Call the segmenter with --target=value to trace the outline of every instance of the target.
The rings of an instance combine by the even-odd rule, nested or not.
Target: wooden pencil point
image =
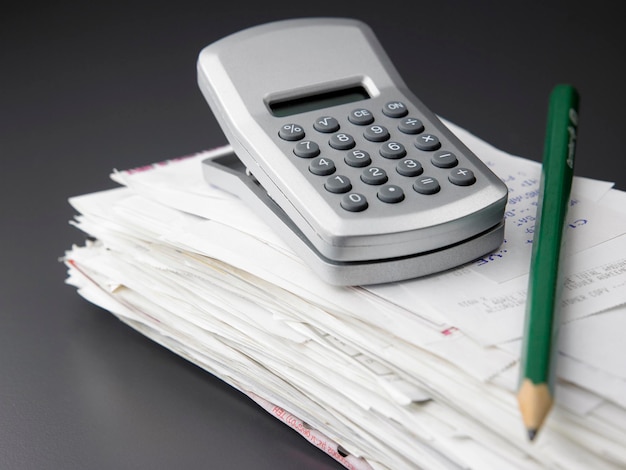
[[[524,379],[518,392],[517,396],[523,422],[528,432],[529,440],[534,440],[538,431],[541,427],[553,404],[553,399],[551,393],[547,384],[543,383],[539,384],[535,384],[528,379]]]

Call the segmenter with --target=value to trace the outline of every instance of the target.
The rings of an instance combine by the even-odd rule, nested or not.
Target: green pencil
[[[577,134],[579,96],[575,88],[569,85],[556,85],[550,96],[538,206],[530,269],[523,343],[520,368],[520,382],[517,396],[522,418],[530,440],[534,439],[552,406],[553,400],[554,372],[557,351],[558,319],[561,284],[559,269],[565,220],[570,199]]]

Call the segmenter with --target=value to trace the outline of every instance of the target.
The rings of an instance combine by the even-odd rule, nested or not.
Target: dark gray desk
[[[142,6],[91,6],[89,2],[59,2],[62,6],[22,4],[3,9],[0,21],[0,144],[1,166],[0,361],[0,467],[4,469],[123,469],[200,468],[309,469],[336,468],[340,466],[226,385],[127,328],[110,315],[80,299],[73,289],[64,285],[65,269],[57,260],[72,243],[82,243],[82,235],[66,223],[73,216],[67,197],[114,186],[107,177],[112,168],[130,168],[216,146],[226,142],[195,84],[195,59],[201,47],[227,34],[258,23],[295,16],[357,16],[372,25],[410,87],[435,111],[505,151],[535,159],[541,159],[548,92],[555,83],[569,80],[579,88],[582,98],[577,174],[617,182],[617,187],[626,191],[624,164],[626,149],[624,82],[625,30],[613,3],[535,2],[501,6],[496,2],[413,2],[409,11],[388,10],[390,3],[290,2],[226,2],[218,11],[208,2],[147,2]]]

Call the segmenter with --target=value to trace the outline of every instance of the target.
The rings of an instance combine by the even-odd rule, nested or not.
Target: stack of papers
[[[90,237],[84,246],[69,249],[64,258],[68,271],[68,281],[86,299],[106,309],[137,330],[232,385],[347,467],[355,469],[542,468],[626,468],[626,342],[622,338],[626,325],[626,193],[613,189],[611,183],[576,177],[568,220],[555,406],[536,439],[529,443],[515,400],[527,283],[541,165],[500,151],[448,122],[448,126],[507,183],[510,193],[506,213],[506,240],[499,250],[469,264],[441,274],[397,283],[363,287],[335,287],[321,282],[266,225],[237,198],[209,186],[203,178],[201,162],[210,155],[231,152],[228,147],[131,170],[114,172],[111,177],[122,186],[69,200],[78,213],[73,223]]]

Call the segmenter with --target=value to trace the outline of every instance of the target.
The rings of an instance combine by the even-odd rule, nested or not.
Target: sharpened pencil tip
[[[547,383],[534,384],[530,379],[524,379],[520,387],[518,394],[518,401],[523,421],[524,426],[527,431],[529,440],[533,441],[538,433],[552,405],[552,397]]]

